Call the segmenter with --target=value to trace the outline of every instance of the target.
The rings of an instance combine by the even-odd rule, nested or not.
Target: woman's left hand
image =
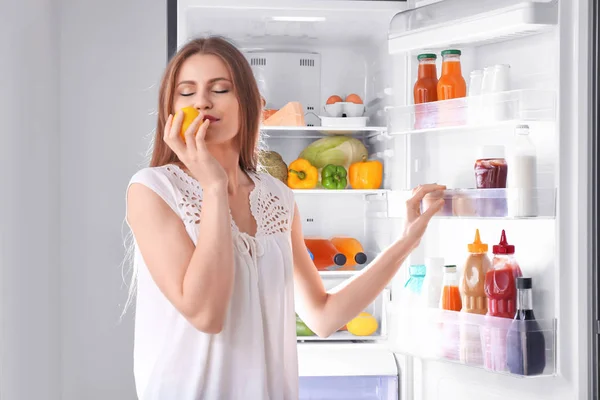
[[[431,218],[441,209],[445,201],[441,198],[432,204],[421,214],[421,202],[427,194],[445,190],[447,186],[434,184],[426,184],[417,186],[412,192],[412,197],[406,203],[406,220],[403,237],[410,240],[414,247],[418,246],[423,235]]]

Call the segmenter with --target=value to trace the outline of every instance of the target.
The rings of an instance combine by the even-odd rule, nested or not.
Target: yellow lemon
[[[356,317],[347,323],[347,331],[356,336],[367,336],[371,335],[377,331],[378,327],[378,323],[376,319],[370,314],[366,312],[362,312]]]
[[[179,111],[184,113],[182,114],[184,115],[181,129],[180,134],[184,142],[185,142],[185,133],[191,124],[194,120],[199,114],[198,110],[194,107],[193,106],[189,106],[184,108],[183,108]]]

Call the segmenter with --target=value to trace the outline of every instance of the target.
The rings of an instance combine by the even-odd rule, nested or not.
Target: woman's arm
[[[148,187],[138,183],[132,184],[128,192],[127,206],[128,210],[127,219],[143,257],[152,277],[161,291],[181,314],[185,316],[198,330],[208,333],[219,333],[222,329],[232,293],[234,269],[233,243],[231,234],[228,196],[226,186],[204,191],[199,229],[200,233],[196,247],[192,242],[182,221],[164,201]]]
[[[446,189],[442,185],[424,185],[414,190],[412,198],[407,201],[407,219],[403,237],[386,249],[367,267],[358,274],[329,292],[325,291],[321,278],[306,249],[299,213],[296,206],[292,229],[292,243],[294,258],[294,271],[295,289],[301,299],[298,312],[303,321],[320,337],[328,337],[370,305],[392,279],[408,255],[418,245],[430,219],[443,205],[442,199],[421,214],[419,209],[421,200],[427,193]]]

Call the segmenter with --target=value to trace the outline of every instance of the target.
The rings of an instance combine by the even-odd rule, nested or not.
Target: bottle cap
[[[502,230],[501,238],[499,244],[493,246],[493,254],[514,254],[515,250],[515,246],[513,245],[508,244],[506,237],[505,230]]]
[[[516,280],[516,285],[517,289],[532,289],[532,278],[526,277],[517,277]]]
[[[473,243],[469,244],[468,245],[468,251],[471,253],[486,253],[488,250],[488,244],[482,243],[480,238],[480,234],[478,229],[476,229],[475,238]]]
[[[477,69],[472,71],[471,70],[470,76],[484,75],[483,74],[483,70]]]
[[[423,278],[426,274],[426,269],[425,265],[411,265],[409,268],[409,272],[410,276],[415,277],[419,276]]]
[[[419,61],[423,59],[437,59],[437,58],[436,54],[432,53],[425,53],[417,55],[417,58]]]
[[[344,255],[340,253],[335,255],[333,260],[335,264],[339,266],[343,266],[346,263],[347,259]]]
[[[486,145],[479,147],[479,155],[478,159],[504,159],[505,155],[505,147],[501,145]]]
[[[444,268],[444,272],[449,273],[456,272],[456,265],[445,265]]]
[[[446,49],[448,50],[443,50],[441,53],[442,56],[451,55],[461,55],[461,51],[457,49]]]
[[[366,254],[362,252],[359,252],[355,255],[354,259],[357,264],[361,265],[366,263],[367,262],[367,258]]]

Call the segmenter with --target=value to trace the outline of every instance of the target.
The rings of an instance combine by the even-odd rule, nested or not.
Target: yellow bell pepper
[[[353,189],[378,189],[381,185],[383,177],[383,167],[382,163],[376,160],[369,160],[368,162],[365,156],[361,161],[351,164],[349,168],[349,180],[350,184]]]
[[[318,182],[318,172],[317,168],[311,165],[310,162],[304,159],[297,159],[288,166],[288,176],[287,183],[290,188],[295,189],[310,189],[315,188]]]

